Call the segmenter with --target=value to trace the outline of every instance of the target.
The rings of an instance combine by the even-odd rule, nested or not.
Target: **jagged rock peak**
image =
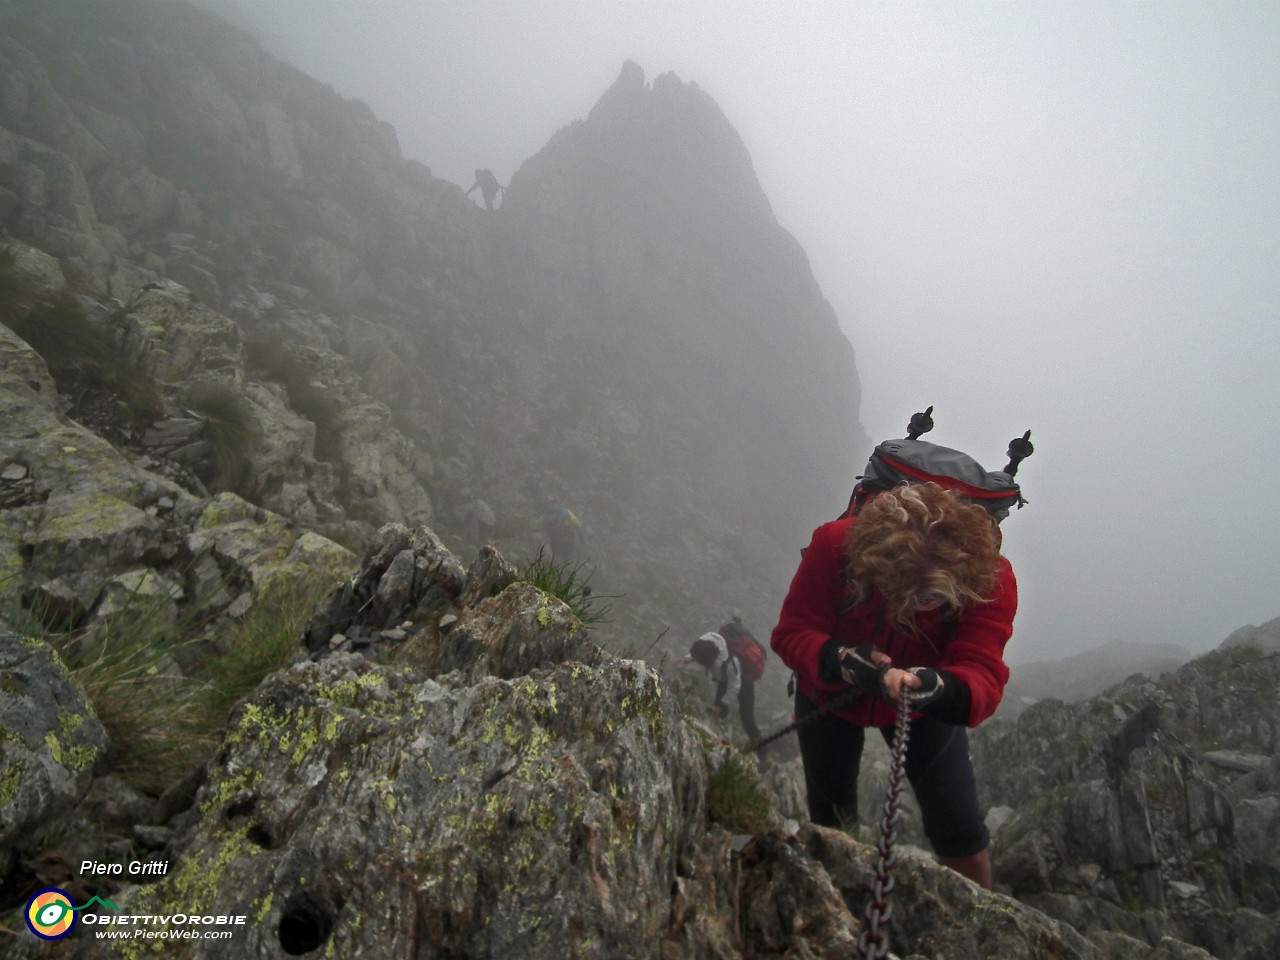
[[[677,203],[677,210],[698,211],[697,215],[679,218],[663,213],[666,228],[683,220],[692,225],[704,222],[703,213],[719,211],[701,232],[711,239],[719,233],[723,216],[730,215],[755,223],[752,233],[777,227],[772,210],[758,181],[747,147],[716,101],[693,82],[686,83],[672,72],[663,73],[647,85],[642,67],[628,59],[615,83],[603,94],[584,121],[575,122],[558,133],[538,157],[526,164],[519,173],[536,172],[541,168],[540,157],[557,166],[581,150],[584,161],[604,161],[593,184],[601,194],[624,200],[628,192],[640,191],[649,202],[659,198]],[[513,180],[513,193],[518,197],[519,174]]]
[[[792,571],[786,547],[847,496],[849,482],[870,443],[855,436],[848,445],[831,444],[829,424],[855,422],[859,390],[853,351],[798,242],[777,222],[742,139],[711,96],[667,73],[647,86],[642,68],[629,61],[586,119],[564,127],[514,174],[497,218],[495,265],[512,308],[545,343],[521,357],[522,376],[528,375],[530,354],[551,351],[569,381],[593,385],[593,416],[608,427],[591,442],[593,470],[598,478],[603,453],[623,443],[613,490],[630,489],[624,508],[601,502],[597,516],[667,517],[673,488],[689,494],[692,514],[721,518],[712,526],[774,541],[780,546],[767,549],[771,583],[786,583]],[[663,534],[664,543],[694,543],[687,584],[706,563],[708,538],[682,525]],[[563,456],[548,469],[563,477],[558,489],[582,489],[587,479]],[[638,429],[647,436],[644,455],[632,460],[627,439]],[[763,495],[740,496],[725,477],[747,478]],[[683,436],[661,429],[650,436],[641,425],[678,422]],[[690,599],[696,605],[722,589],[718,584]],[[802,478],[790,467],[796,461],[808,464]],[[523,428],[512,442],[539,432]],[[781,500],[769,491],[789,491]]]
[[[646,84],[644,69],[634,61],[628,60],[623,63],[618,79],[602,96],[590,113],[588,119],[593,120],[603,119],[612,113],[624,112],[646,102],[662,104],[679,104],[682,100],[689,104],[701,104],[719,110],[714,100],[700,89],[696,82],[685,83],[672,71],[661,74],[650,84]]]
[[[589,115],[592,120],[615,109],[625,108],[626,104],[635,102],[644,96],[646,85],[644,70],[640,65],[630,59],[623,63],[621,73],[615,82],[601,97]]]

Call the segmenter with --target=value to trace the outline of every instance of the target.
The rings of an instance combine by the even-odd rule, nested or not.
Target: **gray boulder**
[[[190,291],[173,281],[164,280],[140,291],[114,321],[118,339],[125,354],[142,372],[172,393],[182,393],[196,383],[209,381],[235,387],[242,385],[244,377],[244,360],[241,334],[235,322],[195,300]]]
[[[16,858],[40,848],[46,829],[55,828],[89,789],[94,772],[104,758],[109,747],[108,736],[57,654],[43,643],[3,633],[0,637],[0,876],[8,873]]]
[[[972,737],[975,765],[987,803],[1013,808],[994,836],[996,878],[1015,896],[1091,935],[1117,931],[1153,944],[1167,934],[1221,955],[1260,960],[1280,952],[1280,880],[1272,836],[1280,790],[1273,762],[1280,728],[1280,659],[1262,654],[1255,645],[1239,644],[1207,654],[1154,682],[1138,674],[1100,696],[1073,706],[1049,699],[1033,705],[1015,721],[988,722]]]
[[[359,572],[341,585],[318,609],[308,629],[305,644],[314,652],[326,651],[336,636],[371,636],[407,624],[413,626],[436,621],[456,606],[467,582],[465,570],[430,528],[422,527],[412,530],[400,523],[390,523],[379,529],[367,550]]]
[[[186,548],[191,556],[214,559],[218,573],[210,579],[216,585],[241,585],[242,611],[259,602],[276,600],[296,590],[306,591],[338,583],[355,568],[355,556],[345,548],[314,533],[299,531],[285,518],[256,506],[233,493],[222,493],[206,502],[190,501],[177,511],[187,533]]]
[[[359,657],[336,656],[279,674],[237,711],[198,800],[203,819],[170,858],[179,870],[154,886],[121,895],[124,908],[135,913],[238,909],[257,920],[228,943],[190,945],[187,956],[250,957],[324,949],[336,955],[584,957],[651,956],[668,923],[671,889],[702,828],[705,783],[699,748],[650,669],[631,661],[545,663],[509,679],[483,675],[479,665],[429,678],[423,669],[382,669]],[[514,587],[476,609],[492,618],[491,630],[476,629],[470,649],[487,650],[486,663],[517,666],[530,639],[567,653],[576,622],[562,605],[513,599]],[[518,628],[505,618],[515,609]]]
[[[1257,626],[1250,625],[1234,630],[1222,643],[1218,649],[1225,650],[1233,647],[1252,646],[1264,653],[1274,653],[1280,650],[1280,618],[1276,618]]]
[[[672,922],[657,954],[664,960],[683,958],[786,957],[843,960],[865,954],[858,948],[876,885],[872,849],[839,832],[808,825],[789,836],[774,832],[751,838],[733,838],[713,828],[702,837],[687,874],[677,881],[672,898]],[[1213,960],[1208,952],[1170,938],[1157,937],[1155,945],[1115,932],[1088,939],[1068,925],[1007,896],[987,892],[920,855],[900,856],[893,869],[892,916],[886,927],[891,955],[905,959],[995,957],[1005,960],[1041,960],[1046,957],[1083,960]],[[640,950],[624,956],[645,956]]]

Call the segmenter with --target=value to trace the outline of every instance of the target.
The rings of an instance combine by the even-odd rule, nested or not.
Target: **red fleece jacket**
[[[1016,580],[1009,562],[1001,556],[996,583],[986,602],[969,605],[955,622],[945,622],[942,610],[923,611],[914,618],[918,634],[894,629],[878,591],[841,614],[837,610],[849,595],[842,576],[850,527],[857,517],[849,517],[818,527],[793,579],[770,644],[785,664],[797,673],[799,689],[812,701],[820,705],[848,687],[823,683],[819,674],[819,655],[824,645],[833,637],[842,647],[870,643],[890,656],[895,667],[908,668],[919,666],[946,669],[970,691],[969,726],[976,726],[995,712],[1010,674],[1002,655],[1011,634],[1017,606]],[[893,726],[897,709],[883,697],[864,697],[847,710],[835,710],[835,715],[861,726]]]

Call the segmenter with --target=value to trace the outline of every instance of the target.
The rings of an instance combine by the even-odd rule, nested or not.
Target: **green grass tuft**
[[[115,354],[115,345],[107,331],[101,326],[88,319],[75,296],[67,290],[34,303],[15,331],[46,360],[51,369],[66,370],[97,366],[100,359]]]
[[[209,728],[202,706],[202,684],[183,674],[174,657],[176,642],[157,645],[104,637],[87,650],[82,643],[56,643],[111,740],[110,768],[119,778],[145,792],[158,795],[208,757],[220,731]]]
[[[729,753],[709,775],[706,798],[708,818],[734,833],[757,834],[765,832],[768,828],[770,805],[757,774],[738,753]]]
[[[538,555],[527,563],[519,572],[520,579],[563,601],[585,627],[600,623],[610,622],[611,604],[600,604],[601,599],[614,599],[617,597],[595,594],[590,585],[590,579],[595,569],[587,570],[585,561],[576,563],[569,561],[558,563],[546,558],[541,550]]]
[[[294,590],[283,596],[275,596],[270,603],[259,603],[238,623],[225,645],[224,653],[210,661],[203,673],[207,685],[204,694],[204,708],[209,723],[220,729],[232,707],[256,688],[266,676],[291,664],[302,652],[299,641],[317,602],[321,599],[322,590]]]
[[[82,629],[50,634],[42,625],[48,618],[38,610],[15,612],[7,618],[16,633],[45,641],[59,653],[109,735],[112,746],[108,759],[111,772],[142,791],[156,796],[204,762],[224,734],[230,708],[255,690],[266,676],[288,665],[301,654],[300,637],[320,593],[319,588],[300,588],[257,605],[217,641],[189,611],[173,616],[172,596],[143,596],[140,592],[115,616]]]
[[[124,402],[124,413],[131,422],[141,425],[153,420],[164,411],[157,387],[129,362],[104,326],[89,319],[75,294],[69,290],[50,295],[40,293],[17,270],[15,257],[11,250],[0,250],[0,320],[37,352],[44,360],[61,393],[69,397],[79,396],[86,388],[95,388],[117,394]]]
[[[0,248],[0,321],[11,328],[15,319],[21,312],[31,295],[31,285],[17,271],[15,254],[9,248]]]
[[[258,426],[250,405],[243,395],[230,386],[205,381],[192,387],[184,398],[185,404],[206,418],[206,425],[200,437],[209,445],[212,463],[212,475],[206,479],[221,490],[237,490],[245,480],[248,464],[258,438]]]

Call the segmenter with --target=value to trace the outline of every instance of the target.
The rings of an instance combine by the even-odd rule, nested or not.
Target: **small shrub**
[[[595,594],[589,582],[595,568],[584,574],[586,562],[574,563],[570,561],[558,563],[546,558],[540,550],[538,554],[520,570],[519,578],[564,602],[583,625],[588,626],[599,623],[610,622],[608,614],[611,610],[611,604],[598,605],[601,599],[613,599],[617,597]]]
[[[163,413],[163,403],[155,384],[135,368],[121,352],[108,330],[88,318],[76,297],[69,289],[50,296],[37,294],[28,280],[19,274],[12,250],[0,250],[0,320],[34,349],[44,360],[59,389],[65,396],[76,397],[95,390],[116,394],[124,400],[124,416],[137,426],[149,422]],[[64,274],[73,265],[64,264]]]
[[[104,328],[88,319],[75,296],[67,290],[47,299],[37,301],[12,329],[42,356],[54,374],[73,372],[84,367],[97,367],[104,357],[111,357],[115,352],[115,345]]]
[[[212,474],[209,479],[216,487],[226,490],[236,489],[244,480],[249,460],[258,436],[258,427],[250,405],[246,399],[233,388],[218,383],[206,382],[194,386],[184,397],[185,404],[207,418],[202,438],[209,446],[212,463]]]
[[[706,798],[708,818],[734,833],[747,834],[758,834],[767,831],[770,806],[757,775],[737,753],[729,753],[709,775]]]

